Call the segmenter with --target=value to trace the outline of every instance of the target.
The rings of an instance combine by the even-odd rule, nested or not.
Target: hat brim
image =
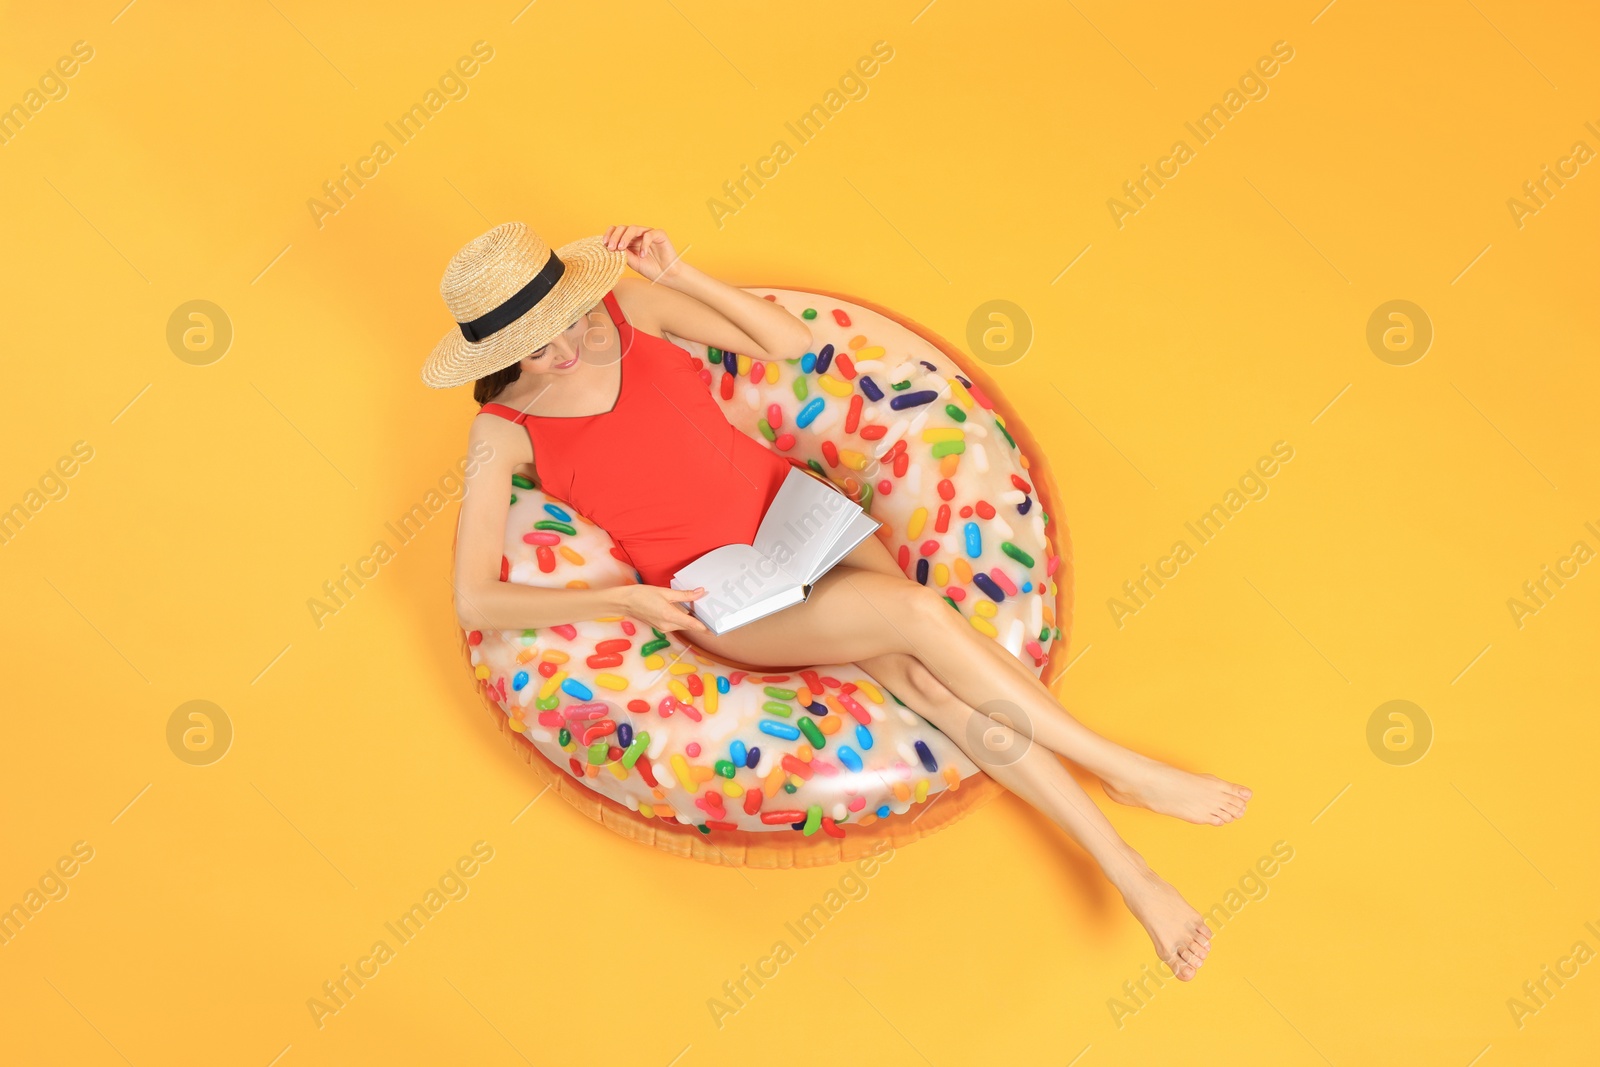
[[[614,287],[626,264],[625,252],[606,249],[603,237],[595,236],[573,241],[555,251],[566,268],[561,278],[543,299],[512,323],[480,342],[469,342],[457,327],[451,330],[435,346],[420,372],[425,384],[433,388],[447,388],[465,384],[508,367],[563,332],[603,298]]]

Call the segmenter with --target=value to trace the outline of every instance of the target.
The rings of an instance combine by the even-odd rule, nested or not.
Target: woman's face
[[[545,345],[523,358],[524,374],[549,375],[563,375],[578,370],[586,355],[591,362],[610,345],[610,335],[605,326],[605,315],[597,308],[593,308]]]

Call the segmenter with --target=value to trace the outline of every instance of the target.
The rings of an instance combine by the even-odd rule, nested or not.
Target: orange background
[[[1506,1003],[1582,943],[1600,953],[1594,700],[1600,581],[1590,560],[1519,627],[1506,603],[1600,527],[1593,401],[1600,176],[1590,161],[1520,227],[1506,202],[1582,142],[1600,151],[1594,12],[1578,4],[1243,4],[1216,15],[1181,5],[831,4],[765,9],[696,0],[618,5],[173,5],[112,3],[13,11],[0,44],[0,105],[19,102],[78,40],[94,53],[0,148],[10,387],[0,393],[0,508],[20,502],[79,440],[94,451],[0,550],[7,722],[0,907],[20,901],[81,840],[94,854],[0,951],[4,1060],[20,1063],[542,1063],[605,1058],[682,1067],[782,1058],[847,1063],[1553,1064],[1593,1058],[1600,966],[1590,961],[1519,1027]],[[693,865],[625,843],[546,796],[483,714],[457,656],[447,580],[451,507],[319,630],[305,604],[435,485],[463,452],[471,398],[422,388],[419,362],[449,325],[436,285],[450,254],[490,225],[516,217],[558,244],[623,222],[663,226],[692,263],[728,281],[852,292],[965,344],[973,309],[999,298],[1023,308],[1036,335],[1027,356],[993,373],[1043,443],[1060,483],[1079,568],[1074,660],[1057,687],[1067,706],[1118,741],[1255,787],[1249,816],[1218,830],[1106,805],[1122,833],[1199,907],[1221,901],[1280,840],[1294,852],[1225,926],[1198,981],[1166,986],[1120,1020],[1107,1003],[1155,957],[1143,932],[1077,848],[1010,796],[891,858],[740,1012],[715,1023],[707,1004],[842,882],[846,869],[744,872]],[[1117,622],[1107,604],[1279,440],[1295,458],[1137,614]],[[480,840],[493,850],[447,906],[320,1029],[305,1005]],[[320,228],[306,205],[480,39],[495,51],[450,101]],[[1294,57],[1120,229],[1106,206],[1280,40]],[[1367,347],[1368,317],[1395,298],[1419,305],[1435,331],[1423,359],[1395,367]],[[194,767],[167,746],[174,709],[197,698],[221,707],[234,733],[224,759]],[[168,347],[173,310],[196,298],[219,305],[235,333],[222,359],[194,366]],[[1395,766],[1367,746],[1368,719],[1395,698],[1417,704],[1434,732],[1425,758]],[[881,39],[895,52],[809,144],[785,130]],[[794,152],[754,198],[719,222],[707,202],[783,137]]]

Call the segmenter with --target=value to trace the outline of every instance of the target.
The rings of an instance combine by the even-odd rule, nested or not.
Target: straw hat
[[[467,383],[514,364],[571,326],[613,288],[627,262],[625,252],[606,250],[602,236],[581,239],[552,252],[547,244],[522,222],[502,223],[466,245],[453,257],[441,281],[440,292],[458,326],[439,341],[422,368],[422,378],[429,387],[444,388]]]

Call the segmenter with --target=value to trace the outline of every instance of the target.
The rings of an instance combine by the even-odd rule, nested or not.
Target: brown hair
[[[521,366],[520,361],[507,367],[475,380],[473,388],[474,399],[481,405],[490,401],[519,378]]]

